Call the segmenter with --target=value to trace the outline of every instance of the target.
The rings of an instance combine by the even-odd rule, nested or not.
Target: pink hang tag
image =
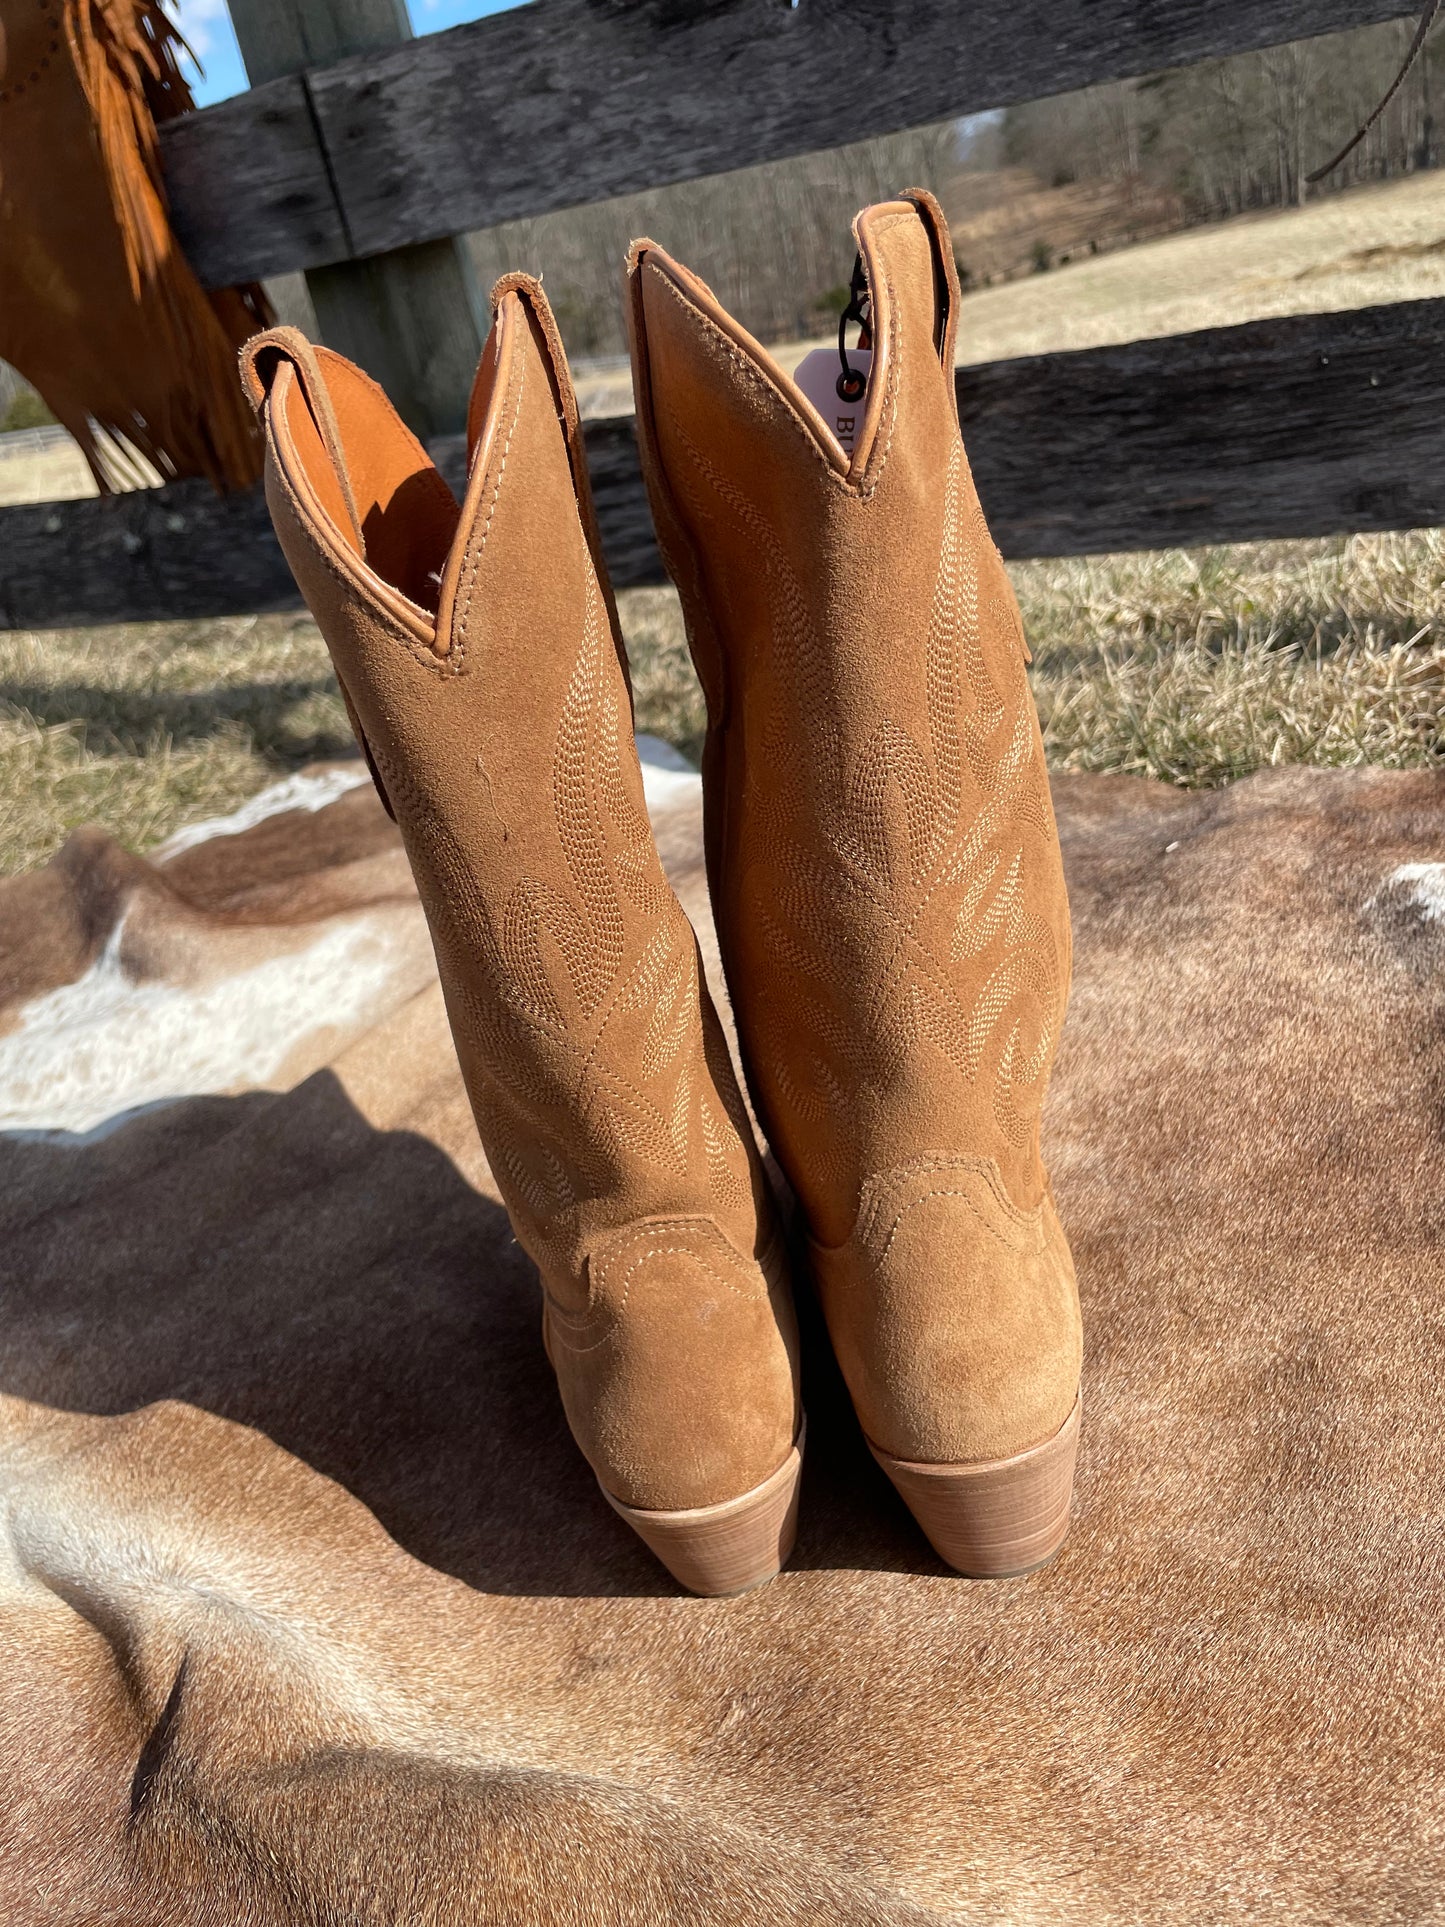
[[[844,400],[837,392],[838,381],[843,371],[838,350],[830,346],[811,350],[797,366],[794,375],[795,384],[817,410],[836,438],[845,455],[851,458],[867,400],[867,386],[855,402]],[[872,350],[849,349],[849,365],[867,380],[871,372]]]

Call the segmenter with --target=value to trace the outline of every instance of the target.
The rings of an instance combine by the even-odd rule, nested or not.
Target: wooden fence
[[[482,226],[1101,82],[1410,14],[1392,0],[789,0],[538,0],[516,11],[276,79],[163,129],[166,176],[178,235],[207,285],[372,258]],[[961,413],[981,495],[1004,554],[1018,557],[1445,523],[1445,300],[1247,324],[1129,345],[971,367],[958,373]],[[297,599],[257,495],[218,500],[202,483],[184,483],[139,494],[0,511],[0,624],[26,626],[259,610]],[[630,420],[588,425],[604,542],[620,585],[660,580]],[[437,445],[443,467],[460,465],[458,444]]]

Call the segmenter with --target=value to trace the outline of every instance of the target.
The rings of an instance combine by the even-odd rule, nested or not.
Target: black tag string
[[[850,283],[850,299],[839,320],[838,348],[842,371],[836,381],[836,391],[840,399],[853,404],[861,399],[868,385],[868,376],[849,362],[846,335],[847,324],[851,321],[859,323],[860,335],[856,347],[859,352],[872,347],[870,298],[860,254],[856,259]]]
[[[1389,88],[1367,119],[1347,143],[1329,162],[1305,177],[1308,185],[1315,185],[1337,168],[1364,140],[1397,95],[1424,49],[1427,38],[1445,0],[1430,0],[1421,19],[1411,46],[1399,71]]]

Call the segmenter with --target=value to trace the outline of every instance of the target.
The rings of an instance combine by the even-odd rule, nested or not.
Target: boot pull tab
[[[961,297],[956,264],[947,223],[937,199],[927,189],[909,188],[899,197],[913,205],[928,234],[934,260],[936,316],[935,345],[941,363],[951,380],[954,372],[959,304]]]
[[[503,276],[494,284],[490,297],[494,316],[498,315],[507,294],[515,294],[527,304],[542,334],[559,419],[567,446],[569,461],[581,490],[588,487],[586,462],[579,411],[565,351],[552,309],[539,278],[520,271],[513,271]]]
[[[322,442],[342,496],[358,555],[365,555],[364,538],[335,412],[316,349],[300,330],[290,326],[279,326],[252,336],[241,348],[239,357],[242,386],[264,425],[266,408],[282,365],[288,365],[297,381]]]
[[[557,323],[540,278],[515,270],[499,278],[491,290],[491,304],[498,328],[502,325],[505,298],[512,295],[525,305],[542,336],[541,346],[568,461],[578,513],[597,584],[608,619],[614,650],[632,703],[632,678],[597,520],[581,419],[568,361]],[[482,425],[469,422],[469,442]]]

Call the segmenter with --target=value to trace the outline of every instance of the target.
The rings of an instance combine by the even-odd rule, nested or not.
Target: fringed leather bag
[[[170,229],[159,160],[156,122],[190,110],[194,103],[177,61],[185,43],[156,0],[0,0],[0,355],[28,379],[80,445],[103,493],[162,477],[205,476],[219,489],[241,488],[258,479],[263,450],[235,372],[238,345],[272,317],[258,285],[208,292],[201,288]]]

